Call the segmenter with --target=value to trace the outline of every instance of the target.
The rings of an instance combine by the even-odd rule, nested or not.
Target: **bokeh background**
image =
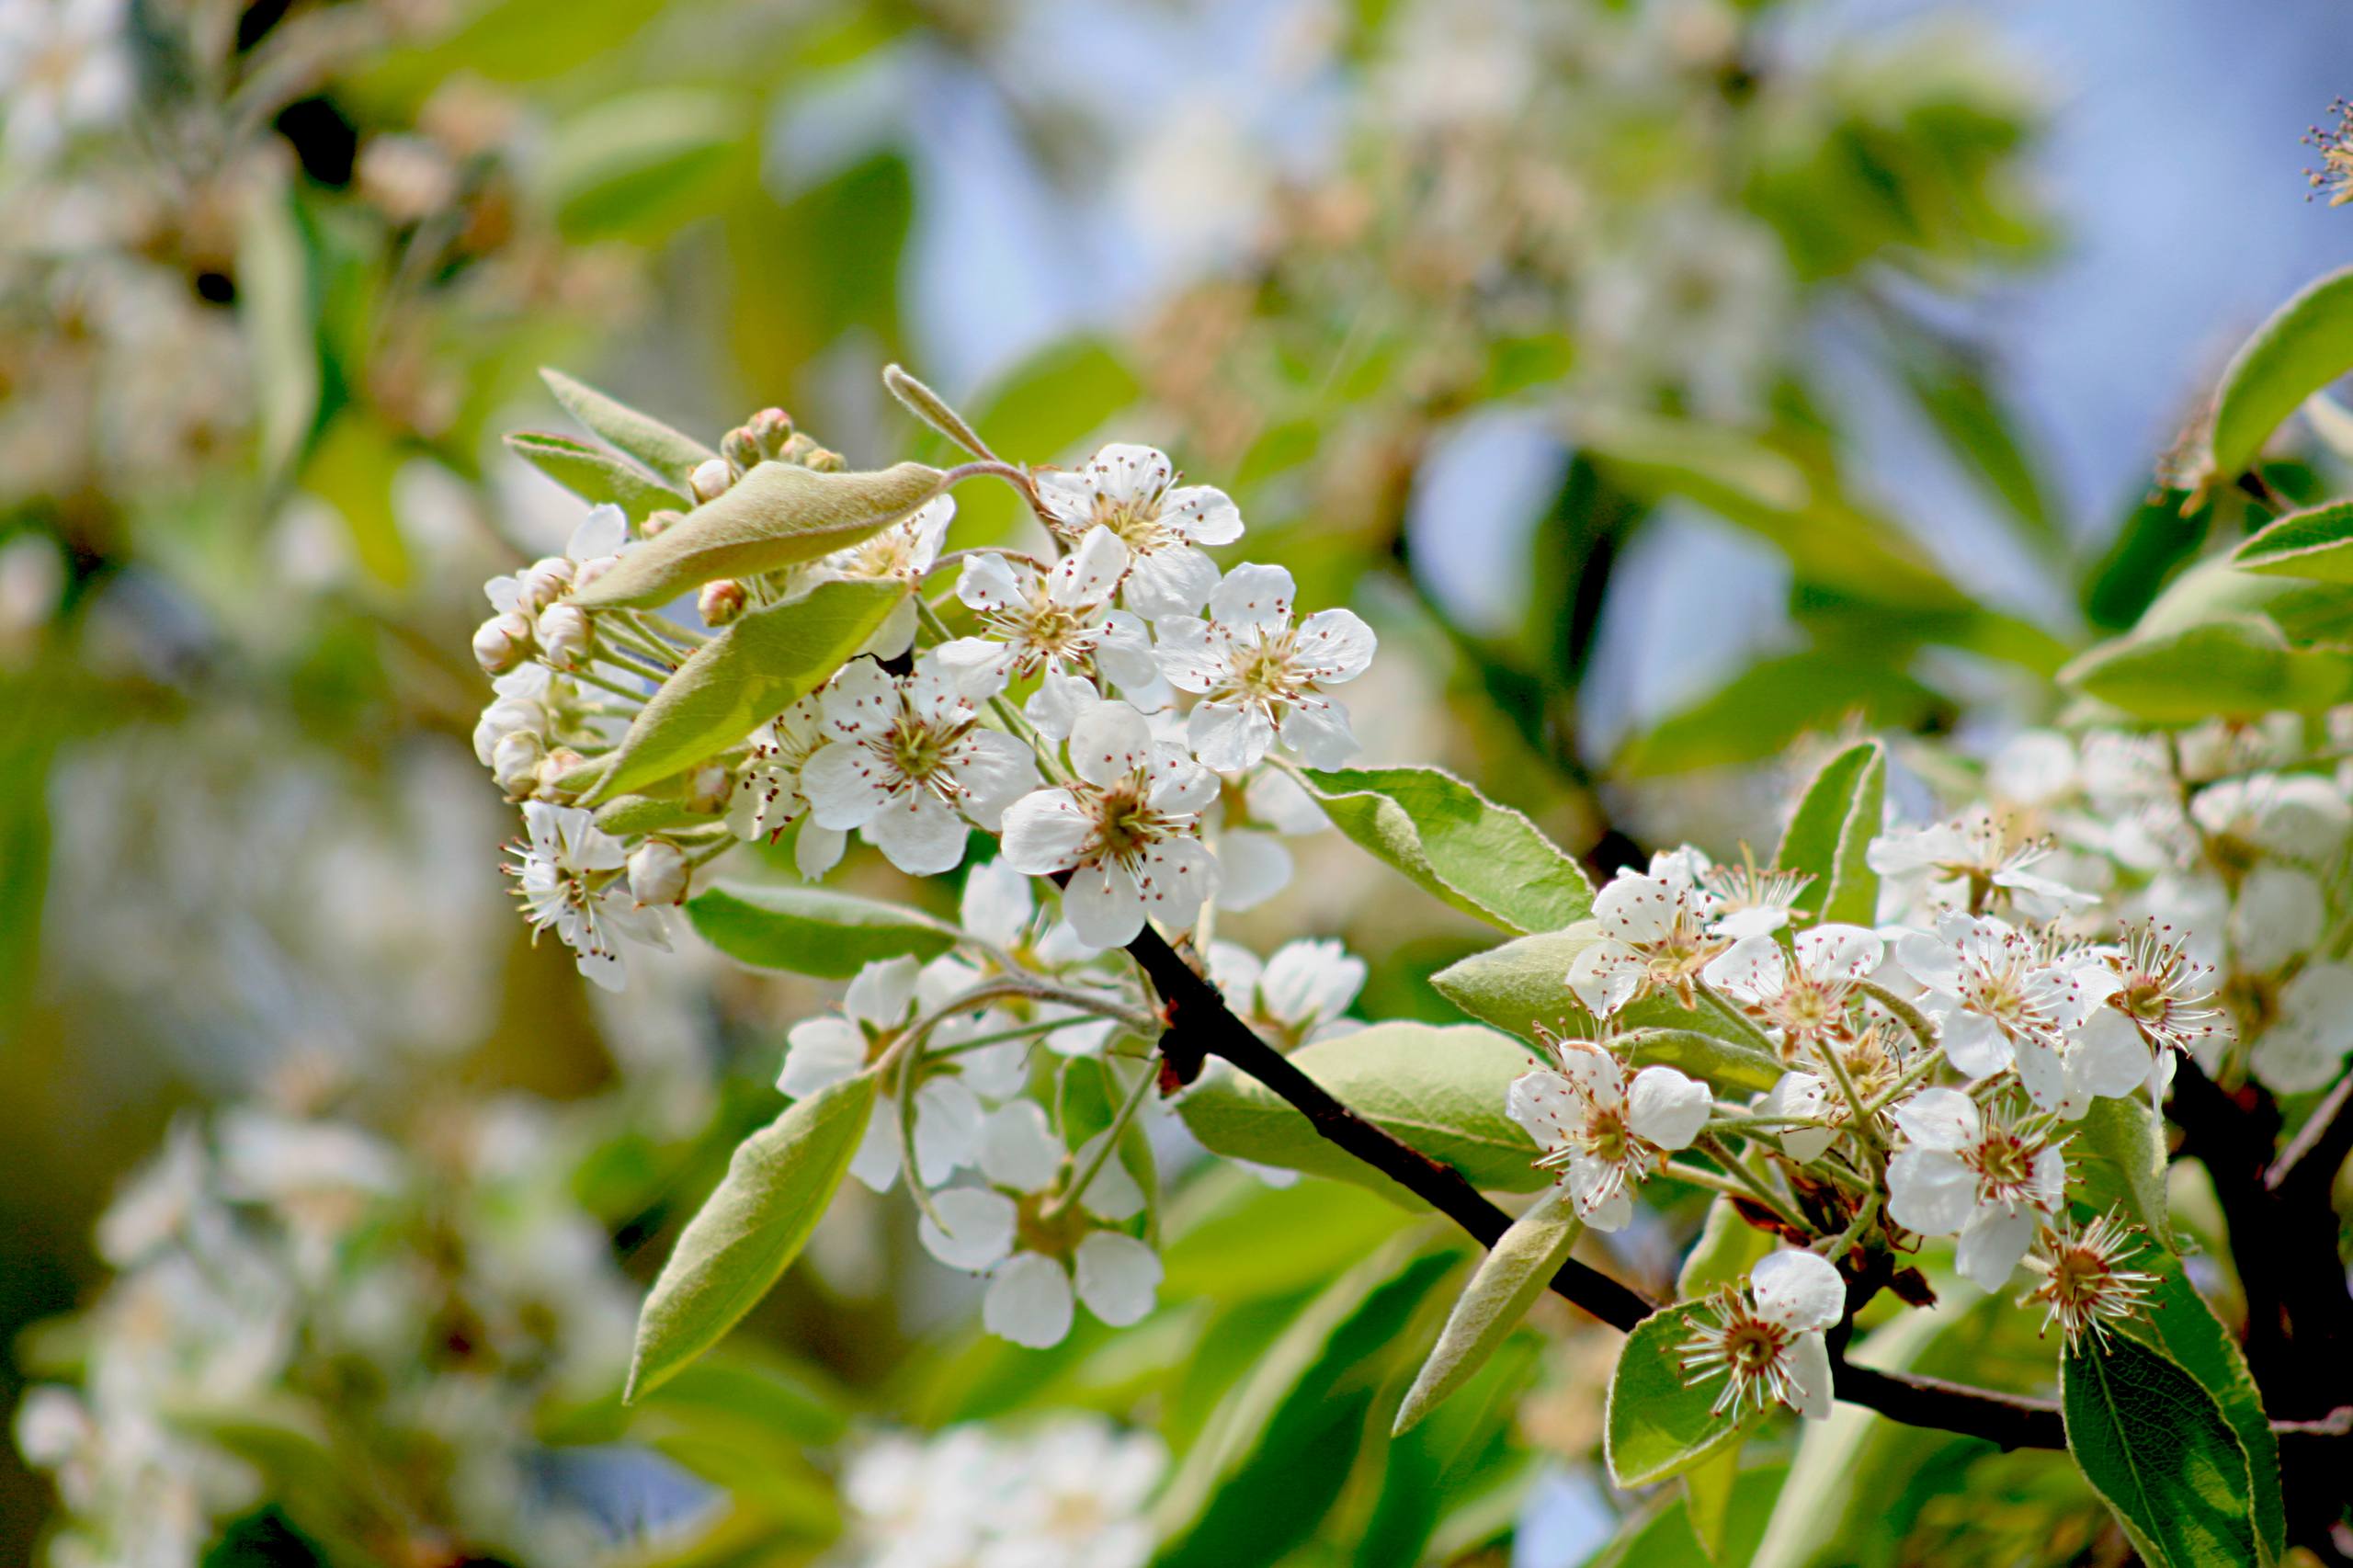
[[[777,1379],[817,1392],[778,1457],[731,1475],[709,1431],[631,1428],[609,1404],[638,1292],[740,1132],[768,1116],[781,1031],[824,993],[682,950],[618,999],[595,996],[505,908],[498,846],[514,829],[467,740],[487,690],[465,652],[484,578],[560,544],[579,506],[499,449],[502,429],[564,426],[533,371],[557,363],[709,439],[772,403],[861,465],[933,453],[876,380],[895,358],[949,394],[1011,456],[1067,459],[1103,433],[1154,442],[1239,500],[1259,558],[1376,621],[1384,654],[1355,706],[1370,759],[1454,765],[1601,865],[1656,842],[1770,846],[1777,790],[1821,738],[1854,722],[1971,743],[2039,716],[2040,680],[2092,634],[2127,624],[2199,537],[2174,515],[2165,457],[2227,352],[2280,297],[2353,250],[2353,215],[2306,199],[2304,131],[2353,81],[2353,16],[2340,0],[2273,0],[2262,12],[2191,0],[1976,6],[1572,0],[0,0],[0,1404],[37,1379],[80,1379],[134,1412],[169,1388],[192,1399],[266,1327],[275,1398],[349,1417],[335,1441],[418,1562],[581,1562],[537,1525],[480,1542],[426,1526],[563,1504],[648,1552],[722,1500],[742,1562],[823,1544],[835,1410],[926,1423],[1040,1398],[1121,1410],[1154,1364],[1022,1363],[972,1342],[969,1293],[911,1247],[901,1215],[847,1201],[753,1329]],[[1365,1016],[1448,1016],[1421,978],[1480,938],[1336,846],[1308,846],[1293,891],[1233,923],[1247,940],[1335,934],[1371,963]],[[142,1273],[142,1245],[205,1162],[299,1259],[278,1308],[194,1325],[187,1282]],[[1513,1429],[1518,1488],[1494,1506],[1522,1563],[1579,1562],[1614,1506],[1564,1455],[1589,1442],[1594,1368],[1563,1364]],[[0,1562],[31,1561],[57,1493],[0,1448]],[[355,1282],[298,1262],[372,1192],[383,1272]],[[188,1454],[159,1438],[154,1507],[216,1539]],[[1171,1294],[1213,1294],[1222,1251],[1172,1254]],[[217,1561],[295,1561],[272,1515]],[[974,494],[956,542],[1002,534],[1011,513]],[[383,1349],[278,1361],[284,1339]],[[846,880],[904,892],[869,853]]]

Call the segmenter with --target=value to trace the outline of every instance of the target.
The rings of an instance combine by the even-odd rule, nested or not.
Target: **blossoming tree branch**
[[[1463,1389],[1548,1289],[1625,1333],[1606,1403],[1605,1453],[1620,1485],[1681,1480],[1696,1530],[1721,1514],[1743,1442],[1780,1412],[1824,1422],[1838,1402],[2011,1447],[2066,1448],[2151,1562],[2255,1562],[2331,1544],[2353,1471],[2353,1326],[2328,1189],[2353,1141],[2344,1059],[2353,1041],[2353,930],[2340,898],[2353,817],[2326,693],[2301,674],[2220,699],[2151,704],[2215,651],[2143,637],[2079,661],[2080,722],[2021,734],[1975,780],[1982,799],[1895,804],[1888,753],[1868,739],[1832,753],[1796,801],[1772,858],[1724,862],[1677,846],[1594,882],[1528,820],[1435,767],[1359,767],[1345,695],[1377,656],[1374,631],[1350,609],[1303,605],[1282,565],[1250,560],[1238,508],[1147,446],[1110,445],[1067,471],[1005,459],[926,387],[892,369],[892,392],[970,460],[856,472],[772,408],[709,447],[563,376],[549,383],[594,437],[517,437],[516,449],[593,504],[566,552],[495,581],[473,652],[495,685],[476,750],[524,819],[512,869],[523,914],[600,986],[622,987],[631,949],[695,933],[745,962],[848,981],[838,1008],[790,1026],[778,1083],[790,1106],[743,1143],[642,1306],[631,1392],[654,1389],[725,1335],[795,1258],[845,1179],[905,1194],[939,1263],[985,1278],[985,1327],[1029,1347],[1063,1341],[1081,1311],[1115,1328],[1150,1315],[1161,1280],[1157,1150],[1182,1137],[1270,1182],[1337,1176],[1446,1217],[1486,1249],[1392,1417],[1403,1433]],[[1291,875],[1290,838],[1332,828],[1499,939],[1431,978],[1472,1024],[1357,1021],[1364,968],[1336,943],[1305,937],[1260,956],[1218,937],[1217,916],[1268,900]],[[2021,1396],[1909,1371],[1889,1323],[1959,1291],[2008,1297],[2047,1334],[2052,1397]],[[1583,1236],[1632,1226],[1648,1190],[1706,1192],[1710,1218],[1665,1301],[1572,1256]],[[2201,1297],[2167,1209],[2167,1160],[2201,1165],[2229,1224],[2248,1302],[2244,1344]],[[853,833],[908,876],[959,879],[955,922],[825,888]],[[2302,391],[2232,383],[2220,403],[2207,480],[2229,487]],[[2353,506],[2284,519],[2265,559],[2281,581],[2343,581]],[[1040,526],[1041,551],[954,545],[957,490],[1008,484]]]

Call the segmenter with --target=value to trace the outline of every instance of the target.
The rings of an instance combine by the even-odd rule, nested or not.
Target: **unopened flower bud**
[[[722,441],[721,450],[727,460],[737,472],[747,472],[764,458],[753,433],[746,427],[740,426],[728,433]]]
[[[530,620],[518,611],[505,611],[485,620],[473,635],[472,648],[480,666],[486,674],[496,676],[517,667],[529,653],[532,643],[533,629]]]
[[[704,584],[698,597],[698,610],[705,625],[715,629],[732,623],[743,614],[746,601],[745,592],[740,581],[722,578]]]
[[[714,458],[699,464],[688,475],[689,489],[699,503],[707,503],[724,494],[732,485],[733,475],[725,460]]]
[[[728,767],[719,763],[709,763],[696,769],[690,777],[687,798],[689,809],[701,813],[716,813],[729,804],[733,792],[733,775]]]
[[[639,529],[642,538],[649,539],[656,537],[679,522],[683,521],[685,514],[676,509],[656,509],[650,513]]]
[[[780,460],[806,467],[810,456],[825,450],[814,439],[804,432],[795,432],[790,436],[779,449],[779,457]]]
[[[574,580],[575,565],[568,559],[559,556],[543,558],[520,574],[518,607],[525,614],[536,615],[561,598]]]
[[[847,459],[840,453],[823,448],[818,448],[809,453],[804,460],[804,466],[813,472],[845,472],[848,466]]]
[[[768,459],[779,458],[794,432],[792,420],[787,412],[779,407],[769,407],[756,413],[745,425],[762,456]]]
[[[494,746],[490,767],[495,781],[511,798],[529,795],[540,782],[539,771],[546,756],[540,735],[530,730],[518,730],[503,736]]]
[[[593,638],[587,612],[575,604],[563,602],[551,606],[540,614],[536,629],[539,643],[549,663],[561,669],[576,669],[585,659]]]
[[[478,720],[472,737],[475,755],[483,767],[491,767],[493,752],[498,742],[517,732],[537,732],[546,725],[546,709],[537,700],[522,697],[499,697],[484,710]]]
[[[685,854],[677,846],[665,839],[648,839],[630,855],[627,865],[630,892],[640,905],[674,905],[685,902],[691,875]]]
[[[580,563],[575,574],[573,585],[575,590],[585,589],[618,563],[620,557],[616,555],[605,555],[592,558]]]
[[[539,764],[533,794],[539,798],[552,801],[562,801],[569,798],[569,792],[563,788],[563,779],[585,763],[586,759],[579,751],[568,746],[558,746],[549,751]]]

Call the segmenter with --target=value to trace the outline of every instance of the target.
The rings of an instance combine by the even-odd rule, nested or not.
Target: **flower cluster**
[[[850,1460],[842,1483],[851,1519],[838,1561],[847,1568],[1140,1568],[1151,1556],[1154,1541],[1142,1508],[1166,1467],[1166,1452],[1150,1434],[1120,1431],[1098,1418],[1067,1415],[1029,1432],[964,1425],[925,1438],[898,1432],[874,1437]]]
[[[1181,930],[1212,900],[1245,908],[1279,892],[1290,869],[1277,835],[1318,827],[1322,818],[1272,759],[1278,751],[1321,767],[1344,763],[1358,747],[1336,690],[1370,666],[1375,635],[1347,608],[1296,615],[1293,580],[1282,568],[1244,563],[1223,576],[1201,547],[1234,543],[1244,528],[1233,504],[1212,487],[1179,485],[1167,457],[1148,448],[1114,444],[1075,471],[1039,470],[1023,483],[1057,554],[1049,560],[1001,551],[962,551],[953,593],[974,624],[963,636],[917,628],[915,607],[954,517],[945,494],[868,538],[804,567],[705,585],[699,627],[637,610],[586,608],[576,598],[646,534],[683,520],[659,512],[637,528],[613,505],[592,510],[564,551],[485,585],[493,613],[474,635],[474,653],[496,689],[474,733],[477,756],[527,817],[517,866],[528,918],[574,949],[584,974],[609,987],[624,981],[624,944],[667,945],[662,908],[688,896],[697,869],[737,840],[774,840],[792,832],[794,865],[813,879],[837,864],[853,831],[908,875],[942,875],[963,864],[971,830],[1002,834],[1004,860],[1020,872],[1056,880],[1076,937],[1098,949],[1131,941],[1147,917]],[[615,833],[575,803],[654,692],[716,631],[744,613],[838,578],[904,583],[909,594],[865,651],[740,743],[677,780],[673,824],[648,834]],[[689,477],[695,502],[715,500],[761,461],[836,472],[841,462],[771,409],[755,416]]]
[[[618,990],[631,947],[667,947],[672,915],[709,863],[742,843],[784,840],[804,879],[830,872],[855,833],[903,873],[936,877],[963,869],[973,832],[999,836],[998,852],[963,873],[960,938],[947,955],[869,964],[835,1010],[791,1028],[779,1087],[794,1099],[870,1073],[880,1087],[851,1175],[880,1192],[906,1176],[925,1248],[947,1265],[988,1278],[982,1317],[992,1331],[1025,1346],[1058,1343],[1081,1305],[1106,1324],[1132,1324],[1151,1311],[1161,1274],[1133,1153],[1157,1107],[1153,1074],[1122,1041],[1151,1041],[1161,1023],[1130,970],[1108,955],[1153,923],[1189,932],[1211,907],[1245,908],[1278,892],[1290,872],[1281,835],[1314,831],[1324,819],[1279,759],[1334,767],[1357,750],[1337,690],[1371,663],[1374,633],[1346,608],[1300,615],[1287,571],[1246,562],[1222,574],[1206,551],[1241,539],[1242,517],[1221,491],[1180,483],[1167,457],[1143,446],[1110,445],[1080,467],[1018,474],[1051,551],[944,551],[955,515],[946,494],[816,562],[702,585],[697,623],[580,598],[648,537],[684,527],[764,462],[834,473],[842,464],[773,409],[752,417],[687,478],[693,509],[631,521],[617,506],[591,511],[564,552],[494,580],[473,652],[496,688],[475,733],[476,753],[525,818],[512,869],[527,919],[571,949],[583,975]],[[902,584],[907,596],[858,653],[753,732],[663,787],[649,826],[644,801],[581,804],[667,680],[742,618],[840,579]],[[1222,940],[1208,955],[1239,1007],[1286,1049],[1329,1031],[1363,985],[1364,968],[1331,943],[1294,943],[1267,961]],[[953,569],[953,589],[938,602],[962,628],[921,603],[926,582]],[[1088,1094],[1077,1096],[1056,1062],[1080,1068]]]

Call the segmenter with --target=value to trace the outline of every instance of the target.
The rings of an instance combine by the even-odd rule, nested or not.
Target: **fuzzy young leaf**
[[[2336,501],[2281,517],[2239,545],[2232,556],[2232,563],[2244,571],[2336,583],[2353,583],[2353,501]]]
[[[535,432],[517,432],[504,437],[509,449],[574,494],[593,503],[610,503],[620,506],[633,523],[642,524],[654,510],[684,509],[692,504],[686,493],[666,485],[633,465],[599,448],[562,436]]]
[[[899,402],[926,425],[975,458],[993,460],[995,455],[966,421],[933,390],[894,363],[884,368],[883,380],[887,388]]]
[[[683,795],[630,794],[612,799],[595,811],[596,825],[617,837],[682,831],[712,825],[720,820],[716,812],[699,810]]]
[[[1686,1377],[1680,1355],[1690,1336],[1692,1316],[1705,1308],[1688,1303],[1664,1309],[1638,1324],[1622,1345],[1609,1387],[1604,1429],[1605,1458],[1612,1479],[1622,1488],[1666,1480],[1736,1444],[1746,1426],[1759,1419],[1755,1411],[1740,1424],[1711,1412],[1722,1383],[1694,1383]]]
[[[2251,466],[2273,431],[2311,394],[2353,369],[2353,267],[2322,277],[2292,298],[2257,329],[2226,369],[2215,406],[2202,477],[2209,482],[2231,480]]]
[[[1428,1156],[1452,1165],[1475,1186],[1494,1190],[1535,1191],[1550,1181],[1533,1164],[1538,1152],[1529,1137],[1505,1112],[1509,1084],[1536,1064],[1527,1050],[1502,1034],[1473,1026],[1438,1027],[1398,1021],[1314,1042],[1291,1054],[1292,1062],[1356,1112]],[[1368,1185],[1416,1208],[1421,1200],[1321,1136],[1307,1118],[1256,1081],[1220,1069],[1178,1103],[1179,1113],[1195,1136],[1215,1153]]]
[[[884,581],[835,581],[820,584],[803,597],[748,613],[694,653],[661,687],[636,716],[594,789],[593,801],[607,801],[671,776],[726,749],[823,683],[868,641],[907,591],[903,584]]]
[[[798,1101],[738,1147],[719,1187],[685,1229],[641,1311],[626,1396],[631,1401],[654,1389],[719,1340],[764,1296],[799,1253],[826,1210],[865,1135],[877,1090],[876,1079],[861,1074]]]
[[[1885,749],[1877,742],[1870,740],[1844,750],[1823,767],[1806,790],[1784,835],[1776,860],[1779,869],[1808,874],[1813,880],[1797,895],[1792,907],[1824,921],[1870,926],[1875,923],[1879,880],[1865,860],[1868,846],[1881,828],[1886,778]]]
[[[951,949],[958,936],[953,927],[903,906],[816,888],[739,885],[710,889],[688,902],[686,914],[700,937],[729,956],[752,966],[831,979],[851,978],[866,964],[910,955],[926,962]]]
[[[1433,987],[1472,1017],[1532,1042],[1540,1028],[1558,1033],[1583,1010],[1565,981],[1577,952],[1600,937],[1597,925],[1586,921],[1569,929],[1527,936],[1458,961],[1430,978]],[[1727,1092],[1762,1092],[1777,1083],[1784,1069],[1711,1012],[1686,1009],[1668,997],[1653,997],[1632,1005],[1623,1016],[1633,1033],[1635,1062],[1670,1065],[1704,1078]]]
[[[942,473],[923,464],[904,463],[876,472],[823,473],[784,463],[763,461],[721,495],[623,556],[618,563],[572,597],[589,609],[616,606],[657,607],[715,578],[747,578],[813,560],[861,540],[909,515],[938,494]]]
[[[1404,1434],[1470,1380],[1513,1332],[1566,1260],[1583,1229],[1565,1186],[1555,1186],[1511,1224],[1482,1260],[1452,1308],[1437,1342],[1403,1400],[1392,1425],[1392,1436]]]
[[[1438,768],[1407,767],[1378,769],[1303,770],[1299,777],[1343,834],[1454,907],[1514,934],[1557,930],[1586,916],[1591,912],[1593,891],[1575,861],[1549,841],[1524,814],[1489,801],[1473,787]]]
[[[2214,619],[2154,635],[2141,631],[2089,649],[2059,673],[2062,682],[2137,717],[2161,723],[2190,722],[2213,716],[2247,715],[2277,710],[2316,711],[2342,701],[2353,686],[2353,654],[2336,648],[2291,647],[2277,624],[2258,615]]]
[[[2089,1482],[2118,1517],[2143,1559],[2154,1568],[2221,1568],[2259,1562],[2248,1455],[2211,1395],[2172,1358],[2124,1335],[2110,1335],[2103,1345],[2085,1339],[2063,1359],[2062,1401],[2068,1447]]]
[[[695,467],[719,455],[691,437],[559,371],[543,368],[540,376],[559,403],[585,427],[618,450],[642,464],[666,481],[683,488]]]

